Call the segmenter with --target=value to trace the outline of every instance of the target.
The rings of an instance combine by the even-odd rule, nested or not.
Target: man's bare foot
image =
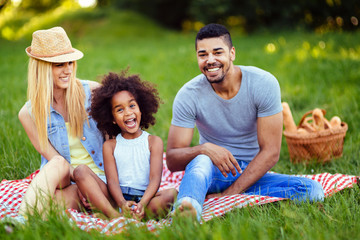
[[[179,207],[175,209],[174,215],[180,217],[191,218],[196,219],[197,217],[197,213],[195,209],[192,205],[192,204],[186,201],[182,201]]]

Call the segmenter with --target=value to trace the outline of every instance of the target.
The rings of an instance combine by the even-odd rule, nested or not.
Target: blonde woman
[[[33,39],[30,47],[26,48],[26,52],[30,58],[28,70],[28,100],[19,112],[19,118],[32,144],[41,155],[41,170],[33,180],[26,192],[18,213],[22,215],[36,210],[45,216],[49,202],[62,203],[64,207],[78,209],[81,202],[86,203],[85,199],[78,190],[77,185],[70,182],[75,181],[73,173],[74,168],[82,163],[86,165],[96,174],[91,184],[96,188],[100,188],[109,201],[104,201],[109,204],[112,202],[104,182],[105,178],[103,166],[102,147],[104,140],[96,125],[95,121],[88,116],[87,110],[90,104],[91,91],[101,84],[94,82],[76,79],[76,61],[83,57],[83,53],[73,47],[64,29],[60,27],[56,27],[46,30],[39,30],[33,33]]]

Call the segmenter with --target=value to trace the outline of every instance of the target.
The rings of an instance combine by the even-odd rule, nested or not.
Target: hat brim
[[[28,46],[25,50],[28,56],[33,58],[48,62],[55,63],[60,63],[74,61],[81,59],[84,55],[82,52],[74,48],[73,47],[73,52],[60,55],[52,57],[39,57],[31,54],[30,50],[32,49],[29,47]]]

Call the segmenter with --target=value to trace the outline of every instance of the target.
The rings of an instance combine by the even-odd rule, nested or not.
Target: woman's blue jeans
[[[184,200],[192,204],[196,210],[198,221],[200,219],[206,194],[211,193],[216,193],[221,192],[228,188],[241,174],[237,172],[237,176],[228,173],[228,177],[224,177],[218,168],[214,165],[209,157],[205,155],[200,155],[195,158],[186,166],[185,173],[181,182],[179,192],[176,203],[174,205],[176,209]],[[244,194],[253,195],[259,195],[275,197],[288,198],[292,200],[302,201],[322,201],[324,198],[324,192],[320,183],[316,181],[306,178],[283,174],[271,173],[267,173],[261,178],[255,184],[245,191]],[[247,167],[248,162],[242,161],[238,161],[241,168],[243,170]]]

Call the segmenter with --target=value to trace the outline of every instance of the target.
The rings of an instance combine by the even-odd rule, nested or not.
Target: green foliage
[[[188,0],[178,1],[156,0],[151,1],[141,0],[107,0],[105,1],[100,1],[101,5],[113,6],[119,9],[128,9],[137,11],[148,16],[162,24],[169,27],[176,28],[184,27],[183,24],[187,21],[207,23],[216,22],[230,26],[234,26],[251,31],[270,27],[276,29],[281,28],[288,29],[299,28],[317,29],[320,31],[337,30],[335,29],[355,30],[359,28],[360,5],[359,1],[355,0],[339,1],[341,0],[324,0],[318,1],[304,0],[294,1],[290,2],[286,0],[251,0],[246,1],[228,0]]]
[[[145,1],[143,0],[119,0],[115,1],[113,0],[109,0],[109,5],[114,6],[119,9],[127,9],[138,12],[147,16],[155,20],[159,23],[165,26],[175,28],[181,28],[182,23],[188,16],[187,8],[191,0],[174,1],[160,0]]]
[[[12,2],[8,3],[0,13],[0,37],[5,38],[9,40],[17,40],[23,38],[27,36],[31,39],[31,34],[38,28],[49,28],[49,26],[52,26],[59,22],[65,17],[70,14],[70,15],[75,11],[79,10],[79,6],[78,3],[71,0],[64,0],[59,2],[57,1],[50,1],[48,2],[54,5],[45,8],[43,5],[43,7],[39,6],[40,8],[44,8],[44,10],[38,10],[30,8],[32,1],[21,1],[19,6]],[[29,9],[27,6],[22,8],[22,4],[29,4]],[[44,3],[48,3],[45,0]]]
[[[262,29],[309,29],[324,32],[338,30],[348,30],[353,31],[359,29],[360,3],[358,0],[349,0],[345,1],[337,0],[322,0],[318,1],[302,0],[290,2],[286,0],[249,0],[245,1],[229,0],[185,0],[179,1],[157,0],[148,1],[146,0],[97,0],[96,8],[126,10],[135,11],[152,19],[163,26],[174,29],[193,30],[198,30],[198,27],[204,24],[215,22],[240,29],[246,32],[250,32]],[[0,2],[0,19],[4,18],[2,24],[0,20],[0,30],[5,21],[7,26],[11,29],[21,24],[26,24],[26,20],[32,17],[49,13],[51,14],[62,8],[66,8],[67,12],[80,7],[77,0],[23,0],[16,4],[8,0],[4,0]],[[3,13],[8,12],[12,8],[13,14]],[[11,21],[7,21],[10,14]]]
[[[9,4],[10,1],[8,0],[0,0],[0,12],[2,8],[3,8],[8,4]]]
[[[32,11],[39,13],[53,9],[61,5],[64,0],[63,1],[53,0],[22,0],[19,6],[22,9]]]
[[[289,160],[289,155],[285,139],[283,139],[279,163],[271,170],[278,172],[294,174],[312,174],[326,172],[359,175],[360,137],[357,130],[360,129],[360,85],[358,80],[360,76],[360,32],[338,32],[319,34],[301,31],[286,31],[270,33],[266,31],[243,35],[234,30],[232,34],[236,52],[236,64],[257,66],[274,74],[279,81],[283,100],[288,102],[292,110],[295,121],[299,121],[305,111],[318,107],[327,109],[327,118],[338,114],[349,126],[345,141],[343,156],[326,164],[292,164]],[[34,24],[34,29],[59,25],[64,27],[72,40],[73,46],[84,52],[85,56],[80,60],[77,76],[82,79],[97,80],[108,71],[119,72],[129,66],[131,74],[139,74],[142,79],[155,83],[164,102],[156,116],[157,124],[149,129],[150,133],[160,136],[165,144],[172,115],[172,102],[180,87],[200,72],[197,65],[194,45],[195,33],[186,34],[170,31],[159,26],[147,18],[132,12],[96,10],[68,12],[50,23],[39,21],[39,25]],[[0,239],[178,239],[356,239],[360,237],[360,209],[359,186],[329,196],[323,203],[296,204],[286,201],[260,206],[238,209],[204,224],[195,224],[189,220],[175,221],[172,226],[159,230],[157,235],[140,228],[133,226],[123,233],[113,236],[106,236],[94,231],[89,233],[81,230],[65,219],[59,219],[59,213],[52,212],[48,221],[42,221],[34,215],[24,227],[18,226],[12,227],[12,234],[7,229],[4,223],[0,223]],[[1,98],[0,119],[2,126],[0,130],[0,180],[25,178],[40,166],[40,157],[31,144],[16,115],[26,100],[27,78],[26,80],[28,58],[24,50],[30,43],[31,32],[27,32],[24,39],[10,41],[0,38],[0,94]],[[197,133],[192,144],[199,142]]]
[[[228,25],[241,25],[249,31],[265,28],[277,28],[292,29],[297,27],[313,29],[318,29],[323,31],[331,29],[340,29],[353,30],[358,29],[357,19],[355,24],[351,21],[352,17],[360,16],[360,4],[357,0],[341,1],[326,0],[318,1],[302,0],[294,2],[290,2],[285,0],[264,0],[240,1],[232,0],[228,1],[224,0],[192,0],[190,4],[189,9],[191,19],[205,23],[214,22],[219,22]],[[244,20],[235,22],[231,20],[234,16]]]

